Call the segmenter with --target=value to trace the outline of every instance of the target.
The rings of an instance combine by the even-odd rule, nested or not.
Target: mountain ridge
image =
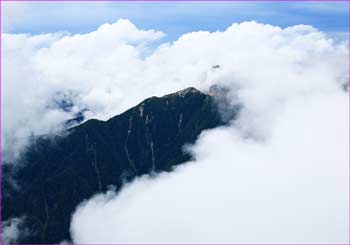
[[[11,166],[3,167],[4,172],[15,179],[20,189],[13,188],[6,178],[2,178],[2,221],[17,217],[25,217],[25,224],[32,233],[18,241],[22,243],[58,243],[64,240],[70,240],[69,227],[71,214],[80,203],[97,193],[106,191],[113,185],[117,191],[126,183],[138,176],[165,171],[171,171],[173,167],[190,160],[191,156],[182,150],[184,145],[194,143],[200,133],[205,130],[226,124],[221,117],[214,98],[194,88],[190,87],[180,91],[160,97],[150,97],[124,112],[105,121],[91,119],[67,130],[67,134],[47,138],[43,137],[36,140],[24,154],[22,167],[16,170],[11,170]]]

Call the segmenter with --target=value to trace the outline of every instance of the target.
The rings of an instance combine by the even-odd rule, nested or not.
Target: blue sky
[[[168,35],[164,38],[168,41],[172,41],[184,33],[201,30],[213,31],[225,29],[234,22],[240,22],[254,20],[258,22],[266,23],[284,27],[299,24],[308,24],[339,38],[347,38],[348,26],[348,2],[161,2],[40,2],[8,2],[3,4],[3,28],[5,32],[14,33],[30,33],[34,34],[61,31],[67,31],[71,33],[82,33],[92,31],[107,22],[111,23],[121,18],[129,19],[140,28],[161,30]]]

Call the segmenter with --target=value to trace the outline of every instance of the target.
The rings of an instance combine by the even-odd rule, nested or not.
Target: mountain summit
[[[220,116],[214,98],[194,88],[189,88],[161,97],[151,97],[125,112],[106,121],[101,121],[93,119],[68,130],[64,135],[37,138],[23,155],[20,168],[9,165],[3,165],[2,192],[2,221],[17,217],[24,217],[26,227],[30,232],[18,243],[56,243],[70,239],[69,228],[71,216],[78,204],[100,192],[104,192],[112,186],[117,190],[126,182],[138,176],[165,171],[170,171],[175,166],[190,160],[190,155],[182,150],[184,145],[193,143],[203,130],[212,128],[225,124]]]

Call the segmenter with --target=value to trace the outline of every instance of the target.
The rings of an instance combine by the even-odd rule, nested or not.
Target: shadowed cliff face
[[[106,121],[90,120],[66,131],[64,136],[44,137],[34,140],[32,145],[23,156],[22,167],[13,168],[10,164],[3,166],[2,191],[2,221],[15,217],[25,217],[25,223],[30,231],[28,236],[18,242],[25,243],[57,243],[63,240],[69,240],[69,227],[71,215],[79,203],[97,193],[105,191],[112,186],[118,190],[126,181],[130,181],[137,176],[164,171],[170,171],[173,167],[190,159],[189,155],[183,152],[182,147],[187,143],[193,143],[198,136],[203,130],[213,128],[224,124],[219,114],[213,98],[193,88],[189,88],[179,92],[161,97],[151,97],[125,112]],[[10,183],[9,176],[15,180],[16,186]]]

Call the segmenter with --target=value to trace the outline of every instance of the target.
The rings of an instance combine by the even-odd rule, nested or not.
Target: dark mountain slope
[[[3,165],[2,192],[2,221],[15,217],[25,217],[26,223],[31,232],[19,242],[24,243],[57,243],[63,240],[69,240],[69,227],[71,215],[79,203],[97,193],[105,191],[112,185],[118,190],[125,181],[129,181],[138,176],[154,172],[169,171],[174,166],[189,160],[190,156],[182,151],[183,144],[193,143],[198,136],[203,130],[216,127],[224,124],[219,114],[213,98],[193,88],[189,88],[179,92],[161,97],[152,97],[125,112],[106,121],[90,120],[76,127],[67,130],[64,136],[44,137],[34,140],[32,145],[23,156],[21,168],[11,169],[10,165]],[[15,188],[8,180],[8,176],[12,176],[19,188]]]

